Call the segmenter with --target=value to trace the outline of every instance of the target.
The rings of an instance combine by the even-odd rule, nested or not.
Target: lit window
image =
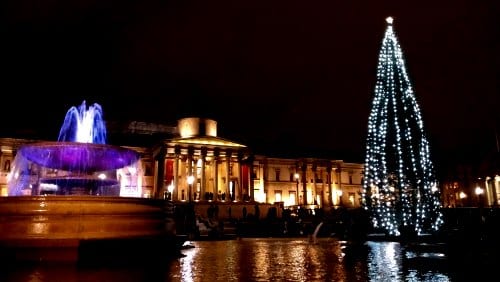
[[[354,205],[355,199],[355,193],[349,193],[349,198],[348,196],[349,202],[352,204],[350,205]]]
[[[275,190],[275,202],[281,202],[282,200],[282,194],[281,190],[277,190],[276,192]]]

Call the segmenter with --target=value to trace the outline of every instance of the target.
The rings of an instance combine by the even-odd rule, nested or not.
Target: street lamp
[[[464,206],[464,202],[465,200],[463,199],[467,198],[467,194],[462,191],[459,193],[459,195],[460,201],[462,206]]]
[[[174,188],[172,184],[170,184],[167,186],[168,196],[168,200],[173,200],[173,190]]]
[[[188,194],[189,194],[188,196],[189,202],[192,202],[192,185],[194,181],[194,177],[193,175],[189,175],[187,179],[188,185]]]
[[[481,187],[477,186],[475,189],[475,193],[478,197],[478,203],[481,207],[483,203],[482,202],[482,197],[481,197],[484,192],[484,191]]]

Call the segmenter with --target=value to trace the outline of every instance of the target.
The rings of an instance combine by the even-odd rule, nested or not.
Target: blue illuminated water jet
[[[80,142],[85,143],[105,144],[107,131],[103,118],[103,113],[102,108],[99,104],[95,103],[87,108],[85,100],[79,107],[72,106],[67,112],[59,134],[58,141]]]

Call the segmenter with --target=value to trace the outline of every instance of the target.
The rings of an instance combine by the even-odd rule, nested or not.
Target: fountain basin
[[[151,255],[160,250],[167,253],[171,247],[174,252],[175,230],[175,224],[171,215],[174,207],[164,200],[139,198],[114,197],[76,196],[16,196],[14,197],[0,197],[0,256],[9,261],[27,260],[32,261],[79,261],[85,253],[87,257],[90,252],[97,257],[119,257],[133,246],[133,250],[142,250]],[[158,242],[170,242],[173,244],[159,248]],[[115,242],[120,242],[118,249]]]
[[[135,162],[140,158],[136,151],[117,146],[105,144],[70,142],[61,142],[41,142],[23,145],[20,149],[18,153],[24,156],[30,161],[47,168],[58,169],[75,172],[83,172],[90,173],[118,169],[129,165]]]

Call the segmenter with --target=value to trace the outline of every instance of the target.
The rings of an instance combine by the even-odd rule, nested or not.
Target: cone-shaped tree
[[[392,18],[387,18],[387,28],[382,42],[377,69],[377,77],[372,107],[368,122],[368,132],[366,142],[366,152],[363,188],[363,207],[369,211],[375,229],[386,232],[387,235],[400,236],[402,231],[408,231],[418,234],[436,231],[442,223],[442,215],[440,211],[440,198],[434,168],[430,156],[429,142],[426,137],[421,114],[405,66],[402,51],[393,29]]]

